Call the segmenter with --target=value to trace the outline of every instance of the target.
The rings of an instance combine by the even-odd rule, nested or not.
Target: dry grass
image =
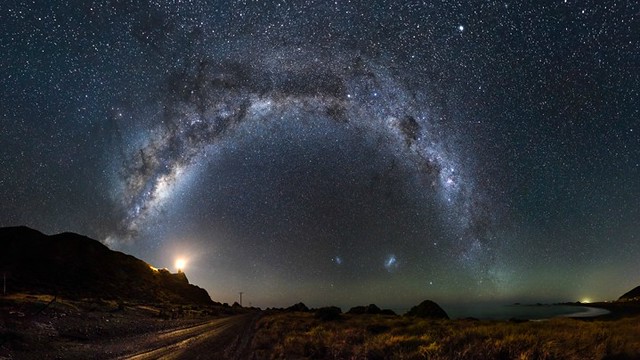
[[[323,322],[306,313],[266,315],[258,323],[251,349],[257,359],[508,359],[640,359],[640,316],[611,321],[586,321],[563,318],[540,322],[514,323],[493,321],[445,320],[425,320],[383,316],[346,316],[340,321]]]

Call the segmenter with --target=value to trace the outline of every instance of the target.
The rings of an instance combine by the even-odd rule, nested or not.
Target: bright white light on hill
[[[175,267],[177,268],[178,272],[183,272],[186,264],[186,260],[182,258],[180,258],[175,261]]]

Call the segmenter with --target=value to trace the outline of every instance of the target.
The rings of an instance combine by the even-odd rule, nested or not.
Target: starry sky
[[[444,304],[475,302],[610,300],[640,283],[640,4],[627,0],[457,1],[164,1],[7,1],[0,11],[0,226],[27,225],[50,234],[73,230],[160,267],[174,269],[174,259],[183,256],[190,281],[207,289],[214,300],[232,303],[243,290],[245,306],[287,306],[301,300],[310,306],[375,304],[402,309],[428,298]]]

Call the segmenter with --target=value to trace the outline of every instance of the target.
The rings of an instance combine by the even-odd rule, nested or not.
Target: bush
[[[330,321],[337,320],[341,318],[342,311],[339,307],[331,306],[329,307],[325,307],[317,309],[315,313],[315,318],[316,318],[323,321]]]

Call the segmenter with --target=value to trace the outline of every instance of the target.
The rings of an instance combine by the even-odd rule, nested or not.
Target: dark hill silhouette
[[[623,301],[640,300],[640,286],[638,286],[623,295],[618,300]]]
[[[382,311],[379,307],[374,304],[370,304],[367,306],[359,306],[353,307],[346,313],[349,314],[353,314],[357,315],[366,314],[380,314]]]
[[[376,304],[370,304],[366,306],[356,306],[351,308],[347,313],[353,315],[361,315],[365,314],[374,315],[397,315],[393,310],[387,309],[380,309]]]
[[[307,312],[311,311],[309,309],[304,303],[300,302],[298,303],[293,305],[285,309],[285,311],[290,312]]]
[[[55,294],[72,298],[98,298],[153,303],[196,304],[203,305],[214,304],[205,289],[190,284],[184,273],[173,274],[165,269],[155,270],[147,263],[130,255],[109,249],[98,241],[73,233],[65,233],[49,236],[27,227],[0,228],[0,272],[8,273],[6,291]]]
[[[411,308],[405,315],[423,318],[444,319],[449,319],[449,317],[445,311],[436,303],[430,300],[426,300],[418,305]]]

